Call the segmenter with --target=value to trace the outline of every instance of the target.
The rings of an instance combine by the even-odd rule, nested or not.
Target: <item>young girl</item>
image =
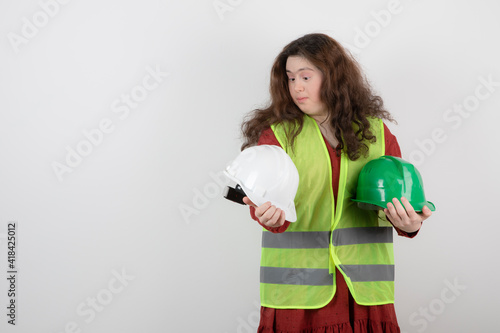
[[[298,222],[289,223],[283,211],[268,202],[258,207],[245,196],[244,202],[249,205],[252,218],[264,227],[262,243],[261,275],[261,318],[258,332],[400,332],[394,309],[394,261],[392,249],[392,227],[399,235],[412,238],[417,234],[422,222],[432,214],[427,206],[418,215],[406,198],[394,198],[382,212],[360,210],[352,200],[355,190],[359,171],[370,160],[385,155],[401,157],[400,149],[396,139],[381,120],[392,120],[391,115],[384,109],[382,99],[374,94],[356,62],[337,41],[324,34],[308,34],[288,44],[276,58],[272,68],[270,86],[271,102],[267,108],[254,110],[243,124],[244,143],[242,149],[258,144],[279,145],[289,154],[299,171],[300,180],[295,202]]]

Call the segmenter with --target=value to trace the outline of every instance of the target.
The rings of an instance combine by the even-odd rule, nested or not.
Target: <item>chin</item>
[[[313,112],[309,110],[307,110],[301,109],[302,112],[307,115],[311,117],[313,117],[319,115],[319,113]]]
[[[304,106],[298,106],[301,111],[306,114],[309,115],[313,114],[313,112],[312,112],[307,108],[302,107]]]

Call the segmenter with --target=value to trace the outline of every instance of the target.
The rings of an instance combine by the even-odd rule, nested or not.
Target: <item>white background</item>
[[[244,115],[267,102],[269,73],[274,58],[289,41],[311,32],[324,32],[348,46],[399,125],[388,124],[399,140],[405,158],[417,164],[425,182],[427,199],[435,202],[437,209],[414,240],[396,238],[396,309],[402,332],[494,332],[500,300],[498,277],[498,205],[500,184],[497,127],[499,123],[500,89],[499,2],[494,0],[306,1],[221,0],[171,1],[71,1],[67,3],[5,0],[0,1],[0,317],[1,332],[255,332],[258,321],[260,230],[244,208],[222,198],[223,177],[219,173],[238,153],[241,142],[239,128]],[[18,221],[18,275],[16,327],[7,324],[7,269],[6,236],[8,221]],[[67,151],[79,148],[87,154],[58,180],[53,164],[66,165]],[[95,136],[91,147],[83,132],[94,133],[103,119],[109,119],[113,131]],[[165,73],[150,91],[141,88],[144,78],[153,86],[147,70]],[[145,97],[125,116],[123,95]],[[453,111],[454,105],[465,110],[461,115]],[[486,88],[480,79],[495,82]],[[227,6],[217,12],[214,3]],[[115,279],[124,273],[125,283]]]

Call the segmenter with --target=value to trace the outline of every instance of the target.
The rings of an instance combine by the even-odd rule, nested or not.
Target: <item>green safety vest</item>
[[[392,237],[392,226],[385,218],[385,214],[378,212],[359,209],[351,199],[355,194],[359,172],[367,162],[384,154],[385,150],[384,127],[381,119],[370,119],[372,132],[376,137],[376,143],[367,143],[370,147],[368,155],[352,162],[342,151],[337,201],[335,206],[332,185],[331,163],[326,145],[316,121],[308,116],[304,116],[304,124],[302,130],[295,140],[293,153],[287,143],[284,124],[273,125],[272,129],[280,144],[293,160],[299,172],[299,187],[294,201],[298,220],[290,225],[284,233],[273,233],[263,230],[260,281],[261,306],[275,308],[288,308],[311,309],[323,307],[331,301],[336,291],[335,280],[336,267],[342,274],[356,302],[362,305],[380,305],[394,302],[394,265]]]

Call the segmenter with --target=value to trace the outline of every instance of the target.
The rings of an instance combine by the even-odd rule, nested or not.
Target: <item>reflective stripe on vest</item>
[[[330,274],[328,269],[305,269],[295,268],[273,267],[266,267],[262,267],[260,272],[261,276],[261,282],[265,283],[278,284],[306,285],[319,286],[324,285],[331,286],[333,283],[333,276]]]
[[[293,151],[287,144],[285,125],[272,125],[273,131],[284,150],[289,154],[298,169],[300,180],[295,202],[297,214],[297,222],[290,224],[285,233],[275,234],[264,230],[262,241],[261,276],[261,304],[266,307],[281,308],[319,308],[329,303],[335,292],[335,267],[342,273],[353,296],[358,304],[371,305],[392,303],[394,298],[394,261],[392,251],[392,225],[375,212],[358,209],[356,204],[350,200],[354,196],[359,172],[368,161],[385,153],[383,126],[381,119],[370,119],[371,130],[378,140],[374,143],[366,143],[370,147],[368,156],[352,161],[342,152],[339,182],[339,191],[335,205],[332,187],[331,161],[322,135],[315,120],[305,115],[303,129],[296,138]]]
[[[278,233],[264,232],[262,236],[262,248],[292,248],[301,249],[312,248],[328,248],[331,231],[326,231],[318,232],[317,230],[312,232],[292,232]],[[393,240],[393,232],[392,227],[359,227],[357,228],[351,228],[337,229],[333,231],[332,241],[335,246],[370,243],[391,243]]]

